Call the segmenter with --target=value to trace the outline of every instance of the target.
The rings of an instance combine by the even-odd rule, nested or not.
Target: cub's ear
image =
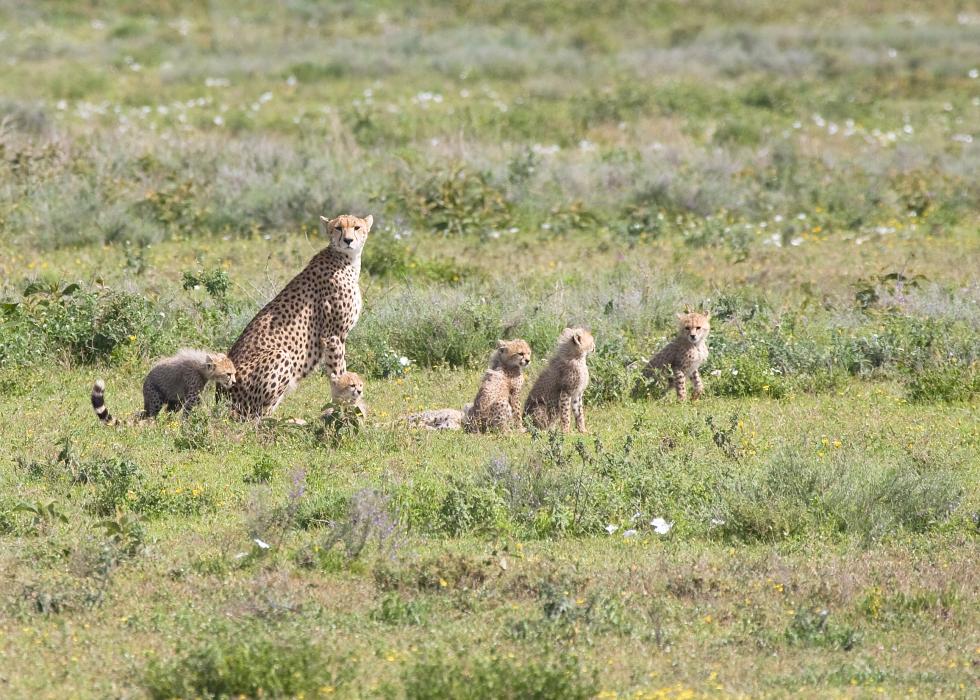
[[[711,315],[710,311],[704,311],[703,314],[704,315],[706,319],[710,320],[711,316]]]
[[[206,362],[206,369],[209,371],[213,371],[216,365],[215,358],[208,354]]]
[[[502,349],[506,347],[506,341],[498,339],[496,345],[497,349]]]
[[[575,344],[581,346],[583,342],[583,334],[579,331],[575,331],[573,335],[573,340]]]
[[[367,226],[367,231],[365,232],[370,232],[371,229],[373,224],[373,215],[369,214],[364,220]]]
[[[330,220],[322,214],[319,218],[319,226],[321,234],[325,237],[328,233]]]
[[[677,313],[675,314],[677,321],[681,321],[685,318],[686,314],[687,313]]]

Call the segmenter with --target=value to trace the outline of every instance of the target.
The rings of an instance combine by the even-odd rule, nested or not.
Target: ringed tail
[[[104,392],[105,390],[105,384],[103,380],[99,379],[94,384],[91,395],[91,401],[94,412],[101,422],[108,424],[113,422],[113,418],[110,414],[105,404]]]

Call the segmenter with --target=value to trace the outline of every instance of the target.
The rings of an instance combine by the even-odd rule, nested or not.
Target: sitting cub
[[[519,339],[507,341],[498,341],[497,347],[491,356],[489,367],[486,371],[471,409],[467,413],[465,425],[467,432],[483,432],[521,428],[519,394],[524,381],[523,370],[531,361],[531,349],[526,341]]]

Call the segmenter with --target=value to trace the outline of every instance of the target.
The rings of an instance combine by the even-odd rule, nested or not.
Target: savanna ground
[[[1,2],[0,7],[0,576],[0,695],[7,698],[196,697],[877,697],[976,695],[980,645],[980,430],[976,406],[980,385],[980,184],[980,12],[969,3],[715,2],[267,2]],[[140,409],[139,383],[152,359],[186,345],[226,349],[252,315],[319,249],[318,214],[375,214],[361,281],[367,305],[348,347],[351,367],[366,376],[371,414],[361,430],[319,431],[272,422],[257,428],[235,423],[210,402],[190,418],[115,430],[98,426],[87,400],[93,379],[106,377],[109,408],[123,417]],[[528,338],[539,371],[562,326],[586,323],[598,338],[586,408],[590,436],[408,433],[397,417],[422,407],[460,406],[471,398],[495,338]],[[636,393],[637,365],[671,334],[673,314],[688,304],[713,311],[706,398],[690,405]],[[330,395],[325,377],[309,378],[278,413],[313,420]],[[648,524],[657,517],[674,524],[664,535]]]

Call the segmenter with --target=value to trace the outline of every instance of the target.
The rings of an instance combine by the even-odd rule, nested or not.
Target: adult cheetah
[[[362,308],[362,300],[358,282],[361,265],[361,253],[374,219],[370,215],[363,219],[350,215],[343,215],[331,220],[320,217],[321,232],[330,239],[330,245],[313,257],[305,269],[290,281],[280,293],[253,318],[228,352],[237,369],[237,382],[221,392],[229,396],[233,415],[242,419],[257,419],[271,414],[290,391],[322,362],[334,377],[346,372],[345,344],[348,334],[357,322]]]

